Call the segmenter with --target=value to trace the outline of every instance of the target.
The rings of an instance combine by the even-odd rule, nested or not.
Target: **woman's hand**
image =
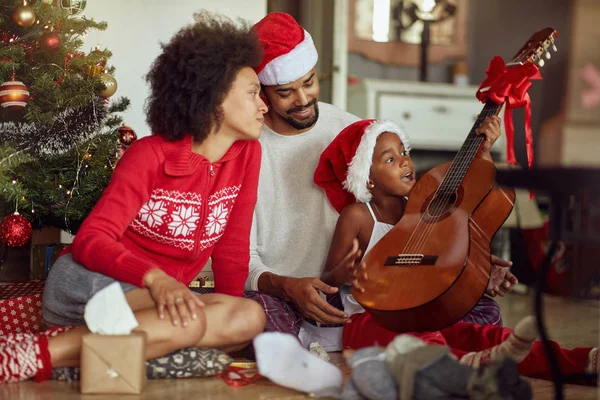
[[[197,309],[204,306],[198,295],[195,294],[186,286],[159,269],[153,269],[144,276],[144,285],[149,289],[151,296],[157,304],[158,315],[160,319],[164,319],[166,310],[170,317],[172,323],[175,327],[181,322],[182,326],[186,327],[191,319],[197,319]]]

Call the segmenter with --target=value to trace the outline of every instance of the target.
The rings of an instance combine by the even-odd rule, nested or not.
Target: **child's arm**
[[[360,262],[362,258],[362,251],[359,245],[359,237],[361,225],[365,217],[364,213],[359,204],[352,204],[344,209],[338,219],[332,240],[326,265],[321,277],[322,281],[334,287],[340,287],[344,284],[354,284],[358,289],[357,275],[363,274],[363,279],[367,279],[364,270],[364,266]]]

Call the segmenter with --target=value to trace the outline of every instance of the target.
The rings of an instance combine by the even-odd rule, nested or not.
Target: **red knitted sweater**
[[[261,149],[258,141],[236,141],[219,162],[211,165],[207,159],[191,151],[191,137],[175,142],[169,142],[158,136],[151,136],[135,141],[118,162],[111,180],[100,199],[80,228],[73,243],[65,252],[71,251],[75,261],[92,270],[122,281],[141,286],[145,273],[154,268],[159,268],[182,283],[189,284],[197,275],[211,256],[215,279],[215,292],[241,296],[248,273],[249,255],[249,238],[254,208],[256,201]]]

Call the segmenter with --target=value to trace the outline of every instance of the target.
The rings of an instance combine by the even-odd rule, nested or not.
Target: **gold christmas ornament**
[[[13,20],[19,27],[23,28],[27,28],[33,25],[36,20],[36,16],[33,9],[28,6],[23,5],[16,8],[13,12],[12,16]]]
[[[111,75],[105,73],[100,76],[100,79],[105,86],[105,89],[98,91],[98,95],[102,97],[107,98],[111,96],[116,92],[117,88],[117,82],[115,78]]]
[[[0,106],[4,108],[15,109],[22,109],[27,105],[30,95],[26,85],[19,81],[12,80],[3,83],[0,87]]]

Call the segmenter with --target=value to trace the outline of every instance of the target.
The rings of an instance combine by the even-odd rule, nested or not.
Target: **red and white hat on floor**
[[[255,70],[261,83],[268,86],[282,85],[290,83],[304,76],[317,64],[318,54],[310,34],[299,25],[289,13],[273,12],[254,25],[263,48],[263,61]]]
[[[365,203],[371,200],[372,196],[367,187],[374,150],[378,136],[385,132],[396,133],[404,145],[405,150],[410,151],[410,144],[408,135],[401,127],[391,120],[375,120],[371,119],[357,121],[344,129],[339,134],[324,151],[321,156],[314,175],[314,182],[320,187],[324,189],[331,204],[339,213],[348,205],[357,201]]]

